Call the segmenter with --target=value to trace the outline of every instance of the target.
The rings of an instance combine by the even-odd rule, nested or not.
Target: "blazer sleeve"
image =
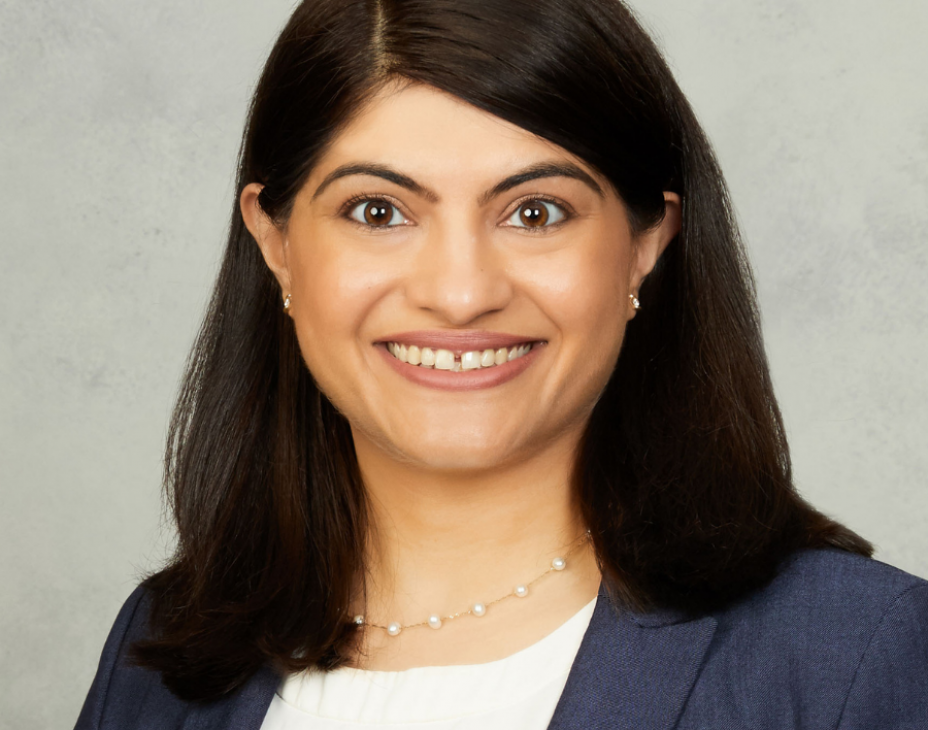
[[[838,725],[838,730],[923,730],[928,727],[928,585],[921,582],[900,595],[886,612],[877,626],[860,661]]]
[[[129,629],[135,619],[146,590],[140,586],[131,594],[122,607],[106,640],[96,674],[91,686],[76,724],[75,730],[96,730],[102,726],[103,716],[107,701],[110,684],[119,659],[123,653],[123,649]]]

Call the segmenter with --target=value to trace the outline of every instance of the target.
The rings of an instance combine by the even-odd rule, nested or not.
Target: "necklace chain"
[[[529,594],[529,588],[550,573],[563,571],[567,565],[566,558],[581,546],[579,542],[590,539],[590,533],[588,529],[583,535],[572,543],[562,557],[555,557],[548,568],[526,583],[518,584],[512,591],[486,603],[477,601],[467,608],[449,615],[432,614],[425,620],[410,624],[402,624],[398,622],[392,622],[387,625],[378,624],[366,621],[363,615],[354,616],[353,622],[359,626],[364,626],[384,630],[391,636],[397,636],[404,630],[427,626],[433,629],[439,629],[445,621],[449,621],[468,615],[479,617],[485,616],[488,608],[501,602],[515,597],[524,598]]]

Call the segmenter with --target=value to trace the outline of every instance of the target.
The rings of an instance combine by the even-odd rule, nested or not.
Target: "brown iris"
[[[364,207],[364,219],[368,224],[376,226],[382,226],[388,224],[391,220],[393,216],[392,206],[384,201],[370,201]]]
[[[522,206],[519,211],[521,221],[528,227],[539,227],[543,226],[547,223],[549,216],[546,205],[540,203],[527,203]]]

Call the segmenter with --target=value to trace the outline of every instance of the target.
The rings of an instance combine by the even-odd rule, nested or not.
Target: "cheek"
[[[552,352],[552,371],[541,387],[540,401],[548,405],[560,420],[575,422],[586,418],[608,382],[617,361],[629,315],[627,299],[629,255],[630,247],[613,239],[608,245],[595,239],[570,251],[566,251],[534,277],[535,300],[556,329],[558,337]]]
[[[338,378],[338,372],[355,359],[346,356],[346,351],[360,347],[360,331],[367,314],[374,305],[383,291],[387,272],[371,264],[370,257],[359,257],[317,238],[305,235],[292,240],[290,261],[292,286],[294,295],[293,318],[304,359],[321,386]]]
[[[551,264],[543,276],[538,276],[535,283],[540,292],[538,300],[561,332],[564,353],[578,360],[589,360],[588,365],[598,369],[614,365],[629,316],[627,296],[630,243],[603,236],[577,243],[576,247]]]

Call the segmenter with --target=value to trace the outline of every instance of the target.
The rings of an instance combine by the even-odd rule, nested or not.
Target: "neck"
[[[395,459],[361,434],[355,433],[355,447],[370,506],[365,607],[371,619],[411,621],[435,611],[456,612],[477,600],[489,601],[511,592],[514,585],[529,581],[549,567],[553,557],[563,556],[585,531],[572,482],[572,469],[578,439],[549,446],[533,457],[502,468],[466,471],[434,470]],[[561,575],[550,575],[544,580],[557,581]]]

